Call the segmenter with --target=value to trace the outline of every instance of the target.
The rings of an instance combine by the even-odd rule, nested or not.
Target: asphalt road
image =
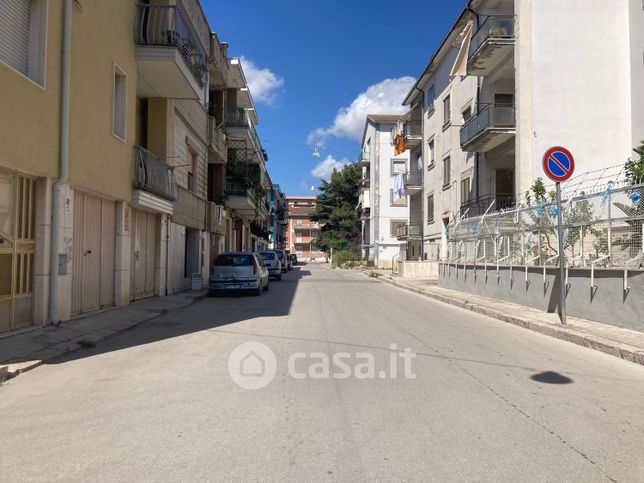
[[[421,297],[358,274],[309,265],[296,268],[261,297],[225,297],[205,300],[178,312],[168,314],[61,360],[36,369],[4,384],[0,389],[0,481],[377,481],[421,480],[484,481],[642,481],[644,477],[644,368],[589,350]],[[276,354],[276,377],[263,389],[247,390],[233,383],[228,370],[229,357],[236,346],[248,341],[262,342]],[[331,363],[330,372],[337,377],[324,378],[324,357],[314,352],[332,355],[341,352],[352,376]],[[401,354],[406,347],[416,354],[408,367],[416,378],[406,378]],[[294,362],[295,378],[288,367],[290,355],[302,352]],[[369,357],[360,353],[370,353],[377,366],[370,380]],[[246,379],[260,377],[252,368],[243,370]],[[398,362],[394,377],[390,366],[392,352]]]

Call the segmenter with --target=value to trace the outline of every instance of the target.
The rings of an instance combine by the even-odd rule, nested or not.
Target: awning
[[[469,55],[470,44],[473,32],[473,21],[469,20],[459,36],[461,39],[461,46],[454,64],[450,73],[450,78],[453,78],[457,76],[467,76],[467,62]]]

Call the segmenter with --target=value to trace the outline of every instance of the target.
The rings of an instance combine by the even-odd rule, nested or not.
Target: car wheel
[[[282,279],[282,275],[280,272],[280,274],[276,276],[276,279],[277,281],[281,281]]]
[[[253,295],[257,296],[261,296],[263,291],[261,283],[261,281],[258,287],[258,288],[253,291]]]
[[[265,291],[269,291],[269,282],[268,279],[266,285],[264,289]]]

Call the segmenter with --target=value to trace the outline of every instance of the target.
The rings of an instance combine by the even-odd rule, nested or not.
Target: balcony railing
[[[418,171],[414,172],[408,172],[404,174],[403,179],[404,185],[406,188],[411,187],[422,187],[423,183],[423,172]]]
[[[479,50],[482,45],[489,41],[498,40],[514,40],[514,18],[511,16],[488,16],[486,20],[482,23],[477,31],[472,38],[471,42],[469,55],[472,56]]]
[[[422,138],[422,125],[421,121],[408,121],[404,123],[404,133],[405,137],[412,138]]]
[[[192,26],[187,14],[180,5],[154,5],[147,4],[138,6],[135,33],[135,44],[145,46],[160,46],[177,48],[187,63],[200,87],[205,87],[207,80],[207,58],[198,36]]]
[[[412,225],[406,224],[398,227],[397,232],[397,239],[402,240],[407,239],[411,237],[422,237],[422,225]]]
[[[460,131],[460,140],[461,146],[465,146],[480,135],[485,131],[491,129],[511,129],[515,127],[515,111],[513,106],[498,106],[488,105],[478,113],[472,116],[463,126]]]
[[[212,116],[209,116],[209,143],[225,161],[227,156],[226,136],[220,125],[218,125],[216,118]]]
[[[225,85],[228,75],[227,45],[220,42],[216,33],[212,32],[210,36],[210,60],[215,67],[219,74],[221,83]]]
[[[142,147],[135,147],[134,176],[133,187],[139,189],[143,190],[167,200],[173,202],[177,200],[177,186],[173,170],[163,161]]]
[[[474,217],[483,215],[488,209],[494,200],[494,205],[491,211],[498,211],[512,208],[515,206],[516,202],[514,194],[508,194],[502,193],[495,196],[488,195],[465,203],[461,206],[460,211],[463,217],[467,211],[467,217]]]
[[[247,110],[243,108],[230,108],[226,114],[226,126],[234,128],[244,128],[248,129],[252,140],[259,155],[267,159],[266,154],[262,146],[255,127],[251,120]]]

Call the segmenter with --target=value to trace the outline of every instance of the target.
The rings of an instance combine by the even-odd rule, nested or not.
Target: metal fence
[[[564,192],[562,203],[563,233],[563,243],[567,265],[571,267],[635,268],[641,266],[644,245],[644,185],[629,186],[623,182],[608,181],[602,188],[590,194],[577,190]],[[486,213],[480,216],[456,219],[447,229],[448,251],[446,262],[504,266],[558,266],[557,210],[555,202],[548,194],[544,200],[524,204],[505,211],[494,211],[493,203]]]

